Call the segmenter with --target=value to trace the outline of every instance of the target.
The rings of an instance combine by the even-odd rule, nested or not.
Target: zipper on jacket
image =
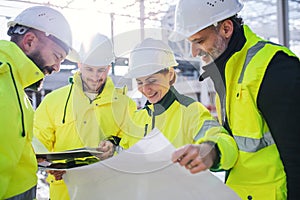
[[[66,112],[68,104],[72,90],[74,84],[73,80],[72,80],[70,89],[68,95],[64,108],[64,110],[62,122],[64,125],[65,122]]]
[[[149,106],[145,105],[144,110],[145,108],[148,114],[151,118],[151,122],[152,124],[151,129],[152,131],[155,127],[155,109],[153,112]],[[146,136],[148,127],[148,124],[145,124],[145,129],[144,136]],[[154,105],[153,108],[154,110]]]
[[[148,124],[145,124],[144,133],[144,138],[147,134]]]
[[[22,137],[25,137],[25,125],[24,118],[24,114],[20,98],[19,94],[15,80],[12,70],[11,65],[8,63],[7,63],[9,67],[10,71],[10,76],[11,74],[12,79],[15,89],[17,96],[18,101],[21,114],[22,130]]]
[[[151,112],[152,120],[152,126],[151,130],[153,130],[155,127],[155,112]]]

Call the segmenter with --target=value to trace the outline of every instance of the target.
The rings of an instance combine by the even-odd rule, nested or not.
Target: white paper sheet
[[[67,170],[67,172],[64,176],[71,198],[80,200],[85,199],[92,200],[96,199],[107,200],[117,199],[128,200],[152,200],[156,199],[189,200],[201,199],[206,200],[236,200],[240,199],[232,190],[222,183],[220,179],[215,176],[208,171],[203,172],[196,174],[192,174],[187,170],[179,165],[171,162],[171,156],[175,149],[171,143],[161,134],[159,130],[155,129],[148,136],[138,142],[131,148],[122,152],[118,155],[106,160],[86,166]]]

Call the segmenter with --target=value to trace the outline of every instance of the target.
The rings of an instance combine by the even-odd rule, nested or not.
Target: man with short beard
[[[78,64],[79,69],[70,80],[70,84],[53,91],[46,96],[38,107],[36,111],[34,123],[34,134],[43,145],[50,151],[63,151],[87,147],[97,148],[104,153],[99,155],[99,159],[95,158],[78,159],[72,160],[76,164],[80,162],[81,165],[88,164],[111,157],[113,155],[121,137],[124,133],[125,119],[136,110],[136,103],[126,95],[124,88],[115,88],[113,81],[108,75],[112,64],[115,60],[111,41],[104,35],[97,33],[82,43],[79,53],[80,57]],[[50,185],[50,200],[66,200],[70,199],[70,195],[62,177],[64,171],[51,170],[47,180]]]
[[[300,156],[296,153],[300,151],[300,128],[299,124],[300,114],[300,95],[299,91],[300,83],[300,60],[291,50],[279,44],[275,44],[260,37],[244,24],[242,18],[238,16],[238,12],[242,10],[243,4],[238,0],[208,1],[200,0],[181,0],[177,2],[175,30],[178,34],[173,34],[171,38],[177,40],[187,38],[191,43],[193,57],[199,56],[205,64],[204,71],[199,80],[201,81],[208,77],[212,79],[218,96],[217,101],[218,114],[219,120],[227,130],[234,137],[239,149],[239,157],[233,168],[227,171],[226,184],[230,187],[243,199],[266,199],[270,200],[283,199],[299,199],[300,178],[299,173]],[[185,157],[187,161],[195,159],[200,155],[194,152],[199,148],[194,146],[188,149],[180,149],[173,155]],[[182,166],[185,162],[179,162]]]
[[[37,160],[31,144],[33,133],[33,117],[34,111],[26,94],[24,89],[33,84],[43,79],[45,75],[51,74],[54,71],[59,71],[61,63],[72,50],[72,36],[70,27],[65,17],[58,11],[46,6],[35,6],[24,10],[12,21],[8,22],[8,35],[11,36],[11,41],[0,40],[0,114],[0,199],[34,199],[36,195],[36,190],[37,178],[36,174],[37,170]]]

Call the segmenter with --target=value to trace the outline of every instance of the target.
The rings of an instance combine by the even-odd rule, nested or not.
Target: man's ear
[[[107,76],[109,72],[112,66],[113,65],[108,65],[107,68],[106,72],[105,72],[106,74]]]
[[[30,32],[25,33],[23,37],[21,45],[23,46],[21,47],[26,54],[31,52],[32,50],[36,48],[36,47],[38,40],[37,36],[32,32],[28,31]]]
[[[231,37],[233,33],[234,27],[233,22],[231,20],[227,19],[228,20],[224,20],[221,25],[220,30],[222,35],[227,39],[231,38]]]

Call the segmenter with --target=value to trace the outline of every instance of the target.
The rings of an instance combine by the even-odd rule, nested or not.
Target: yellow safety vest
[[[281,199],[286,199],[286,177],[283,164],[269,128],[266,122],[257,107],[257,96],[267,67],[273,57],[278,51],[282,51],[291,56],[295,56],[292,52],[285,47],[273,44],[258,37],[245,25],[244,30],[246,42],[241,51],[237,52],[227,61],[225,70],[226,90],[226,114],[231,131],[239,149],[239,157],[235,165],[230,172],[226,184],[232,188],[243,199],[266,199],[270,200]],[[221,114],[220,103],[218,105],[219,120],[224,118]]]

